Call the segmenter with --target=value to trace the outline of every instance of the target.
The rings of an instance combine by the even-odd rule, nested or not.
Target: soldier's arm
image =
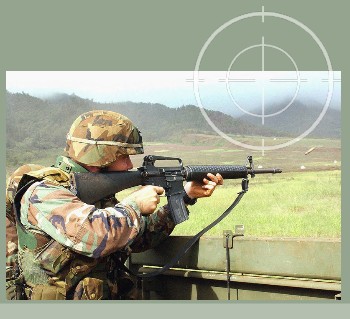
[[[175,225],[171,217],[168,208],[168,204],[152,214],[144,217],[145,221],[145,230],[136,238],[131,247],[134,252],[143,251],[156,246],[168,237],[174,229]],[[219,174],[214,175],[210,173],[204,178],[202,182],[189,182],[185,184],[185,191],[190,198],[198,198],[211,196],[215,190],[217,185],[223,185],[223,177]]]
[[[119,203],[113,207],[98,209],[93,205],[89,205],[79,200],[75,195],[65,188],[58,186],[46,181],[42,181],[32,185],[24,195],[21,201],[21,222],[28,229],[33,228],[47,234],[63,245],[68,247],[77,252],[88,256],[96,258],[107,255],[124,247],[131,244],[138,234],[144,230],[144,220],[137,208]]]
[[[166,239],[172,232],[175,226],[168,209],[168,204],[149,216],[142,216],[145,220],[145,230],[138,235],[131,247],[134,252],[140,252],[154,247]],[[212,195],[217,185],[223,185],[223,177],[219,174],[214,175],[209,173],[205,179],[201,182],[189,182],[185,184],[185,191],[192,198],[208,197]]]

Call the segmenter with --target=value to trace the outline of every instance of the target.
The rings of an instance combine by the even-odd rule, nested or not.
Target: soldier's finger
[[[154,189],[158,195],[162,195],[164,192],[164,188],[163,187],[155,186],[154,185]]]
[[[212,181],[216,183],[217,184],[219,184],[221,179],[222,179],[221,175],[219,174],[214,175],[210,173],[207,174],[207,175],[210,179]]]
[[[216,184],[205,184],[207,185],[203,185],[202,188],[203,189],[211,190],[215,188]]]
[[[218,184],[217,182],[218,185],[223,185],[223,183],[224,181],[222,176],[218,173],[217,172],[216,176],[218,180]]]

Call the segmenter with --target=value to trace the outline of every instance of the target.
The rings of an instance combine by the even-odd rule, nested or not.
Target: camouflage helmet
[[[140,154],[144,153],[141,133],[128,118],[116,112],[100,110],[93,110],[85,113],[79,116],[73,123],[67,135],[67,142],[65,150],[70,158],[80,163],[92,166],[104,167],[115,161],[118,156],[123,154],[128,155]]]

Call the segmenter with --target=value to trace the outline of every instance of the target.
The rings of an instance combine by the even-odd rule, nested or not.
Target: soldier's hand
[[[208,173],[206,178],[204,178],[202,183],[192,181],[187,183],[186,183],[184,187],[187,194],[190,198],[196,198],[207,197],[211,196],[215,189],[217,185],[222,185],[223,183],[223,177],[219,174],[214,175],[210,173]]]
[[[135,201],[139,208],[142,214],[147,215],[153,213],[156,209],[160,201],[160,195],[164,193],[164,189],[162,187],[147,185],[149,186],[144,186],[130,195],[129,196]]]

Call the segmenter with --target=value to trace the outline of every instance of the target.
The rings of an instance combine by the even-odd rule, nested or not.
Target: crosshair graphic
[[[277,115],[288,109],[291,104],[293,103],[297,96],[300,88],[300,81],[301,83],[300,74],[297,65],[293,58],[284,50],[278,47],[273,45],[265,44],[265,40],[262,36],[262,43],[258,45],[253,45],[241,51],[235,56],[230,65],[226,73],[225,84],[226,82],[226,89],[235,105],[244,113],[253,116],[262,118],[262,123],[264,126],[264,118]],[[292,98],[290,102],[284,107],[280,110],[273,113],[267,114],[265,112],[265,94],[264,85],[262,85],[261,114],[252,113],[246,110],[238,104],[231,91],[229,84],[231,81],[230,73],[234,64],[241,54],[245,53],[247,51],[258,47],[262,47],[262,72],[266,71],[265,70],[265,47],[269,47],[280,51],[286,55],[291,61],[296,71],[297,79],[296,78],[297,84],[296,89]],[[238,79],[238,81],[242,81],[244,79]]]
[[[248,149],[264,151],[269,150],[274,150],[289,146],[299,141],[313,131],[321,121],[326,113],[331,101],[333,93],[333,86],[334,80],[332,66],[329,56],[323,44],[313,31],[299,21],[291,17],[281,14],[273,12],[265,12],[262,6],[262,11],[245,14],[232,19],[222,25],[212,33],[203,46],[199,53],[193,73],[193,89],[197,103],[203,116],[215,132],[228,141],[234,144]],[[264,23],[266,18],[276,18],[293,24],[300,28],[311,36],[321,51],[327,64],[328,76],[328,87],[327,98],[319,115],[312,125],[304,132],[298,136],[284,143],[270,146],[265,145],[264,138],[261,146],[251,145],[235,140],[220,130],[210,119],[203,105],[199,90],[199,83],[204,82],[199,76],[201,62],[206,51],[214,39],[224,30],[236,23],[246,19],[256,18],[261,16],[261,22]],[[306,81],[300,78],[300,73],[297,64],[289,53],[277,46],[265,42],[265,38],[263,35],[261,43],[252,45],[240,51],[232,60],[228,67],[225,78],[219,81],[225,83],[228,94],[235,105],[243,112],[251,116],[260,117],[264,126],[265,118],[275,116],[287,110],[292,104],[298,95],[300,83]],[[261,97],[261,114],[250,112],[246,110],[237,102],[231,89],[228,83],[235,82],[253,82],[257,79],[233,79],[230,77],[231,71],[238,57],[250,50],[258,48],[261,48],[261,54],[262,68],[261,72],[265,73],[265,48],[270,48],[283,53],[292,63],[294,67],[296,75],[296,79],[269,79],[270,82],[278,81],[285,82],[296,82],[296,88],[293,96],[289,103],[279,110],[275,112],[267,114],[265,111],[265,90],[266,80],[263,79]]]

